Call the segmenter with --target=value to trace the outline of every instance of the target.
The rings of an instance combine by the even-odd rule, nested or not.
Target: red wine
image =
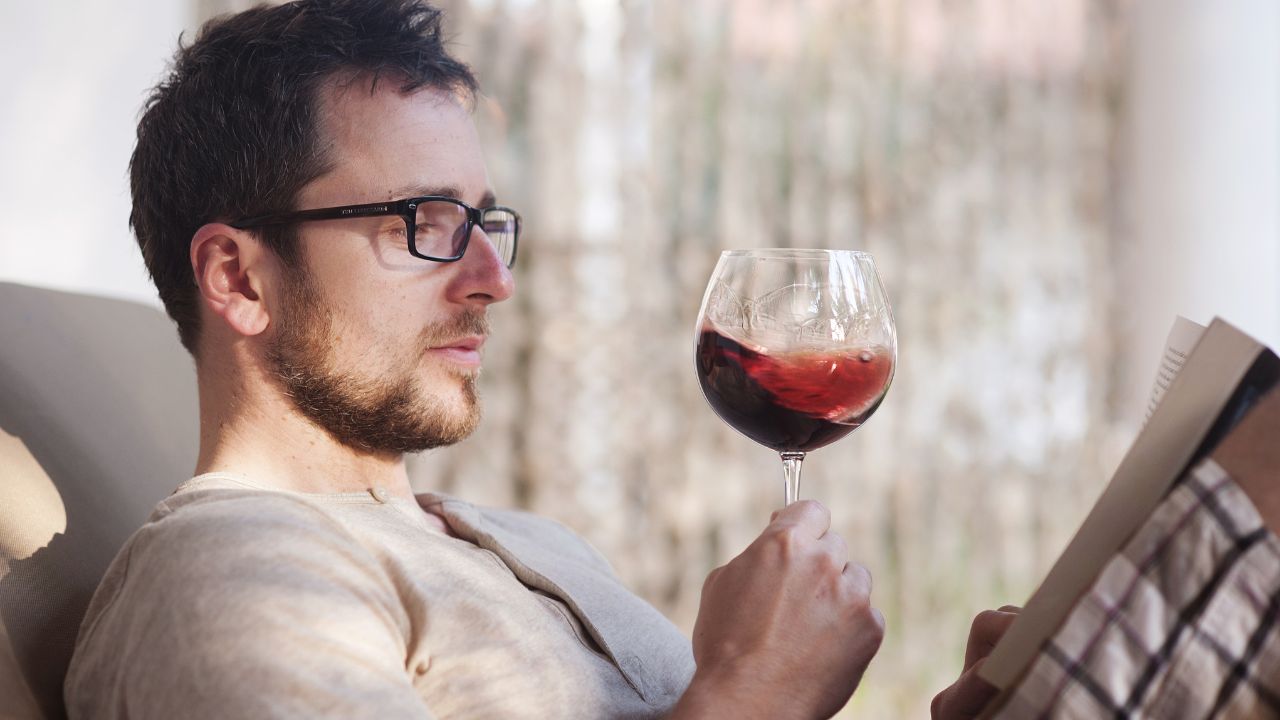
[[[829,444],[853,431],[875,411],[886,393],[893,374],[894,358],[889,349],[877,346],[837,352],[823,351],[802,351],[782,353],[761,353],[712,330],[704,330],[699,337],[696,354],[697,375],[709,404],[725,422],[757,442],[778,451],[807,452]]]

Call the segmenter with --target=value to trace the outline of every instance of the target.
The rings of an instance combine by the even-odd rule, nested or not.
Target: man
[[[442,48],[438,12],[412,0],[306,0],[247,12],[208,24],[147,102],[131,167],[133,226],[158,292],[196,362],[201,414],[200,450],[194,473],[126,544],[104,578],[84,621],[65,689],[71,717],[408,717],[825,717],[845,704],[882,639],[883,619],[870,603],[871,576],[848,555],[824,508],[806,501],[779,512],[748,550],[708,577],[692,646],[656,611],[627,592],[592,548],[556,523],[523,514],[481,509],[442,495],[412,493],[403,454],[457,442],[473,430],[479,417],[475,383],[488,330],[486,310],[511,296],[520,217],[494,200],[468,110],[475,80]]]

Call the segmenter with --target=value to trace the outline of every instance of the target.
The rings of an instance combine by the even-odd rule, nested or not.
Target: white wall
[[[1275,347],[1280,347],[1280,4],[1272,0],[1137,0],[1135,14],[1124,165],[1125,212],[1119,241],[1125,268],[1116,294],[1130,330],[1128,399],[1121,406],[1142,412],[1165,335],[1175,313],[1205,324],[1217,314]]]
[[[0,4],[0,66],[5,81],[0,120],[0,280],[126,297],[158,304],[128,225],[129,199],[126,170],[139,111],[148,89],[160,76],[182,30],[194,24],[195,8],[181,0],[114,0],[110,2],[7,2]]]

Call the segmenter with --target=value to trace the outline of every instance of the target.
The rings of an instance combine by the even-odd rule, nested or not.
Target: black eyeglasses
[[[514,264],[521,221],[519,214],[509,207],[495,206],[478,209],[448,196],[424,196],[389,202],[351,205],[249,217],[230,223],[233,228],[244,229],[309,221],[385,216],[398,216],[404,221],[407,246],[413,256],[434,262],[453,262],[461,259],[465,253],[474,228],[479,226],[493,244],[503,262],[509,267]]]

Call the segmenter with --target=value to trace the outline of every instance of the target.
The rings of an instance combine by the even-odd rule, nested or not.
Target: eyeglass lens
[[[414,242],[418,253],[435,258],[453,258],[459,256],[466,241],[467,212],[461,205],[446,201],[424,201],[417,206],[416,226]],[[515,247],[517,228],[517,220],[513,213],[502,209],[488,209],[483,216],[482,229],[504,263],[511,264]]]

